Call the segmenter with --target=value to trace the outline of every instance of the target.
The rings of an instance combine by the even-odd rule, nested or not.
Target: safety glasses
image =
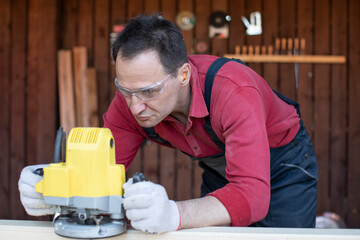
[[[158,81],[154,84],[150,86],[133,90],[130,90],[119,85],[118,82],[117,78],[115,78],[115,84],[118,89],[126,98],[130,98],[134,95],[136,96],[143,101],[147,101],[152,100],[160,96],[165,90],[165,88],[168,82],[168,80],[171,75],[171,73],[164,78]]]

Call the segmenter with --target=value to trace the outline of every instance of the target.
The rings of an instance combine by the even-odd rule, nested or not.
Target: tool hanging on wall
[[[228,38],[229,34],[229,26],[228,22],[231,21],[231,17],[224,12],[220,11],[216,11],[211,14],[210,18],[209,33],[209,37],[212,38],[218,38],[223,39]]]
[[[209,47],[208,45],[208,41],[200,39],[201,40],[195,40],[195,53],[198,54],[203,54],[208,53]]]
[[[176,17],[176,23],[179,28],[184,31],[187,31],[193,29],[195,25],[196,20],[195,16],[192,12],[188,11],[181,11]]]
[[[250,15],[250,22],[248,21],[246,17],[242,16],[241,18],[246,28],[247,28],[246,33],[249,35],[258,35],[262,34],[262,30],[261,13],[259,12],[252,12]]]

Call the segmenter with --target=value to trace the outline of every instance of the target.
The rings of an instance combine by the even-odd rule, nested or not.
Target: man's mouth
[[[149,119],[151,117],[149,116],[137,116],[137,119],[140,121],[145,121]]]

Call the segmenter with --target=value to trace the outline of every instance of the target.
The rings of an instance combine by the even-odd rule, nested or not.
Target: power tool
[[[110,130],[106,128],[73,128],[70,132],[65,147],[66,136],[61,126],[57,133],[55,143],[54,159],[50,166],[35,172],[38,174],[43,174],[43,180],[37,183],[35,187],[36,191],[43,195],[45,204],[54,205],[57,209],[53,221],[54,231],[61,236],[76,238],[100,238],[118,235],[126,231],[127,227],[124,215],[123,202],[123,190],[122,186],[125,181],[125,169],[124,165],[116,164],[115,159],[115,144],[113,136]]]

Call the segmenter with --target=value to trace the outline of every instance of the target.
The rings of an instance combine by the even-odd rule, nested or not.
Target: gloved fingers
[[[19,182],[19,189],[20,195],[22,195],[30,198],[39,199],[43,199],[42,194],[39,193],[35,191],[35,187],[24,182]]]
[[[139,182],[131,185],[124,189],[125,191],[124,196],[125,198],[129,196],[140,194],[163,194],[165,193],[167,197],[167,195],[165,189],[161,185],[148,181],[142,181],[144,182]]]
[[[132,209],[126,210],[126,216],[129,220],[133,221],[137,221],[145,219],[149,219],[152,218],[152,215],[155,214],[154,210],[150,208],[143,209],[139,208],[137,209]]]
[[[129,178],[127,182],[123,184],[123,188],[124,190],[131,186],[133,183],[133,178]]]
[[[151,219],[143,219],[141,220],[131,221],[131,226],[136,229],[144,232],[151,233],[160,233],[165,231],[160,231],[162,230],[158,228],[156,223]]]
[[[141,209],[150,207],[153,203],[154,200],[152,196],[147,194],[136,194],[138,195],[133,195],[125,198],[123,204],[125,210],[134,209]]]
[[[22,171],[20,175],[19,184],[24,182],[30,185],[35,186],[35,184],[43,179],[43,177],[33,173],[36,169],[41,168],[47,167],[50,165],[48,164],[42,164],[38,165],[33,165],[25,167]]]
[[[29,197],[22,195],[20,195],[20,199],[22,203],[25,208],[32,208],[43,209],[50,208],[53,206],[45,204],[43,200],[41,199],[37,199]]]
[[[38,216],[51,215],[55,214],[56,210],[53,206],[52,208],[39,208],[41,209],[33,208],[25,208],[25,212],[26,211],[28,215],[34,216]]]

